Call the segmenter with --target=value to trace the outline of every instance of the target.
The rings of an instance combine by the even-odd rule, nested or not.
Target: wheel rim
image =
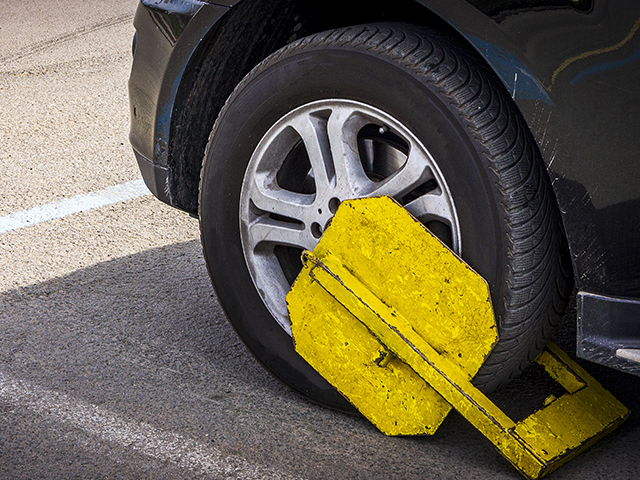
[[[453,198],[441,172],[426,147],[398,120],[374,107],[355,101],[331,99],[306,104],[292,111],[275,123],[262,138],[249,161],[243,182],[240,203],[240,229],[243,252],[253,282],[263,301],[275,319],[286,332],[291,334],[285,298],[301,267],[300,254],[303,249],[313,250],[337,209],[340,202],[348,199],[387,195],[395,199],[459,255],[462,250],[459,222]]]

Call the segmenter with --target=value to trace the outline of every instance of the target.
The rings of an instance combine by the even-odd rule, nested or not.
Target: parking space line
[[[230,478],[293,480],[294,477],[267,466],[254,465],[239,456],[226,456],[217,449],[207,444],[169,431],[163,430],[146,423],[128,420],[122,416],[91,404],[84,403],[70,396],[43,388],[25,381],[14,379],[0,371],[0,399],[11,404],[24,407],[39,415],[52,417],[72,427],[77,428],[101,441],[115,443],[129,449],[164,462],[169,462],[200,475]]]
[[[151,194],[142,179],[132,181],[101,190],[75,196],[35,207],[8,215],[0,218],[0,233],[16,230],[58,218],[124,201]]]

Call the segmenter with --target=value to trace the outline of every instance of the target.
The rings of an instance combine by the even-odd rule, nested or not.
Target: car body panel
[[[632,1],[608,2],[581,2],[582,8],[538,7],[534,5],[555,2],[467,2],[477,4],[533,4],[519,9],[493,10],[491,17],[484,17],[484,22],[457,9],[448,1],[425,2],[455,26],[476,48],[494,69],[514,98],[524,116],[546,162],[565,224],[579,287],[585,290],[616,296],[640,296],[640,223],[628,219],[640,219],[640,162],[638,158],[640,122],[640,89],[635,79],[640,78],[640,4]]]
[[[211,27],[228,9],[195,0],[178,2],[169,0],[145,0],[140,3],[134,21],[137,37],[145,40],[136,42],[134,57],[134,66],[129,82],[131,116],[132,120],[130,138],[134,150],[152,164],[162,167],[167,167],[169,137],[172,111],[175,102],[177,91],[188,60]],[[199,11],[198,20],[194,19]]]

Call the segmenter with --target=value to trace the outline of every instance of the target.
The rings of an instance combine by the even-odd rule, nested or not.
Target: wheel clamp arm
[[[394,418],[416,418],[417,423],[430,423],[421,430],[413,425],[399,434],[417,432],[433,434],[452,406],[493,443],[500,453],[528,478],[540,478],[574,457],[621,424],[630,413],[625,407],[552,342],[535,360],[568,392],[558,398],[549,395],[544,407],[519,422],[514,422],[470,382],[476,370],[465,369],[456,360],[475,348],[470,344],[454,356],[447,345],[439,344],[438,331],[431,336],[406,316],[407,307],[401,312],[382,299],[366,283],[366,275],[379,266],[368,264],[365,277],[331,250],[339,236],[349,233],[363,237],[379,237],[385,246],[388,242],[380,228],[366,219],[367,210],[381,207],[402,210],[390,232],[399,227],[406,212],[395,204],[390,208],[382,199],[368,199],[361,210],[351,205],[352,210],[340,219],[340,209],[334,219],[336,234],[329,233],[333,225],[314,252],[303,254],[303,269],[287,299],[297,351],[385,433],[398,434],[393,428]],[[382,265],[386,270],[409,269],[401,261],[415,253],[415,245],[404,250],[394,245],[388,249],[390,253],[399,252],[397,261]],[[416,408],[413,403],[422,395],[430,412],[423,417],[425,408]],[[467,301],[460,292],[459,310],[462,317]],[[397,393],[402,396],[398,402],[381,405]],[[345,257],[352,255],[353,245],[343,251]],[[476,291],[472,291],[466,298],[482,298]],[[403,273],[394,277],[403,282],[409,277]],[[441,293],[451,281],[444,277]],[[391,357],[396,363],[383,369]],[[368,252],[373,249],[364,244],[359,247]],[[409,237],[414,238],[417,231],[410,231]],[[445,248],[434,243],[432,249]],[[336,337],[334,331],[345,327]],[[359,390],[367,390],[359,398]],[[407,227],[415,228],[414,220]],[[455,269],[457,264],[453,263],[448,268]],[[453,255],[448,249],[443,255]]]

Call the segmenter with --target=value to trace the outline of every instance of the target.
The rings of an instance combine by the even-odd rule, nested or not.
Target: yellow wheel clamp
[[[382,197],[343,202],[313,253],[303,254],[304,268],[287,297],[293,335],[297,352],[336,388],[367,418],[386,435],[410,435],[433,434],[453,407],[487,437],[505,458],[528,478],[539,478],[560,466],[621,424],[630,411],[551,342],[536,360],[568,392],[559,398],[548,396],[544,407],[520,422],[515,423],[470,382],[498,339],[487,283],[392,199]]]

